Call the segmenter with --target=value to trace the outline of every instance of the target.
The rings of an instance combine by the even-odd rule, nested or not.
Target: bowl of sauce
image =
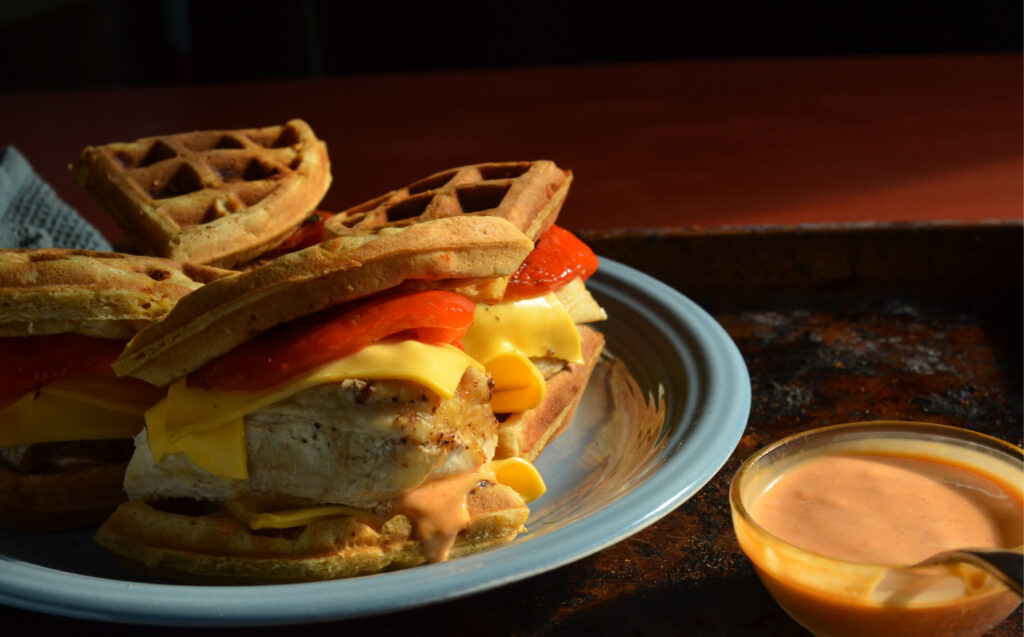
[[[974,431],[942,425],[891,421],[878,421],[826,427],[799,433],[763,448],[745,461],[733,478],[729,496],[737,540],[773,598],[795,620],[817,636],[868,636],[904,637],[953,635],[960,637],[986,634],[1020,604],[1021,598],[981,568],[968,563],[916,566],[918,562],[943,550],[969,548],[1000,548],[1024,552],[1024,451],[1014,445]]]

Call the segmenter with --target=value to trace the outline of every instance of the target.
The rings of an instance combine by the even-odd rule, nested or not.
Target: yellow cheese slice
[[[245,415],[319,384],[334,383],[350,378],[407,380],[419,383],[446,398],[453,396],[468,366],[484,367],[459,350],[449,345],[429,345],[410,340],[396,343],[371,345],[352,355],[317,368],[270,389],[257,392],[221,392],[188,387],[184,379],[170,386],[166,397],[144,413],[150,448],[155,460],[160,461],[170,453],[180,452],[188,455],[195,464],[217,475],[234,479],[246,479],[248,475],[244,420]]]
[[[168,454],[180,452],[185,454],[198,466],[214,474],[228,478],[243,480],[248,478],[247,453],[243,418],[237,418],[212,429],[191,432],[174,441],[169,440],[166,433],[166,418],[168,399],[163,399],[146,413],[147,436],[151,453],[156,461],[162,461]]]
[[[523,458],[512,457],[507,459],[495,460],[491,462],[497,482],[513,489],[521,496],[524,502],[528,503],[546,494],[546,486],[540,473],[533,464]]]
[[[494,383],[491,401],[492,410],[496,413],[516,413],[537,407],[541,403],[546,392],[546,382],[538,368],[525,356],[517,350],[511,350],[496,355],[486,362],[485,366]]]
[[[188,387],[184,379],[172,384],[168,390],[165,409],[165,424],[168,440],[175,441],[191,433],[215,429],[263,407],[276,403],[304,390],[321,384],[336,383],[349,378],[406,380],[420,384],[444,398],[451,398],[467,368],[473,366],[483,370],[482,366],[457,348],[446,345],[430,345],[411,340],[396,343],[371,345],[354,354],[322,366],[269,389],[255,392],[237,391],[223,392]],[[147,411],[147,422],[152,418]]]
[[[320,520],[343,516],[351,516],[372,523],[379,523],[379,517],[370,512],[342,505],[327,505],[313,506],[289,509],[278,509],[266,511],[260,511],[258,506],[238,500],[233,500],[224,504],[229,512],[255,530],[266,528],[282,529],[303,526]]]
[[[15,403],[0,410],[0,446],[12,446],[45,442],[131,438],[141,430],[144,424],[143,412],[159,398],[161,390],[137,380],[98,375],[83,375],[59,380],[34,392],[27,393]]]
[[[278,508],[262,511],[258,501],[233,500],[225,504],[227,510],[237,518],[248,524],[251,529],[272,528],[280,529],[303,526],[320,520],[343,516],[352,516],[371,524],[380,524],[381,518],[371,512],[342,505],[325,505],[291,508]],[[469,485],[492,472],[496,482],[512,488],[528,503],[546,493],[546,486],[539,472],[529,461],[521,458],[509,458],[490,462],[490,468],[486,466],[465,476],[453,476],[447,479],[426,483],[425,487],[432,488],[443,482],[446,487],[455,486],[458,497],[454,499],[464,505],[464,498],[468,488],[458,489],[458,483],[463,482]],[[429,497],[421,503],[423,510],[413,517],[432,516],[447,519],[453,516],[447,498]]]
[[[474,322],[462,340],[466,353],[484,364],[504,352],[515,350],[530,358],[553,357],[576,363],[582,363],[581,339],[576,325],[562,303],[553,294],[494,304],[477,304]]]

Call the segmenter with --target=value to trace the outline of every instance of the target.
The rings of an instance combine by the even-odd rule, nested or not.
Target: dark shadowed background
[[[629,61],[1017,51],[1021,49],[1021,3],[1013,0],[986,0],[956,3],[717,0],[673,2],[459,2],[444,0],[426,2],[299,0],[290,1],[144,0],[0,0],[0,55],[4,61],[2,90],[215,82],[291,77]]]

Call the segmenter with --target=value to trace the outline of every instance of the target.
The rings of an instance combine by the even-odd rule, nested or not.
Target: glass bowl
[[[769,533],[751,516],[750,509],[758,497],[784,474],[809,458],[830,453],[851,453],[908,456],[957,466],[992,480],[1015,495],[1018,502],[1024,499],[1024,453],[1020,448],[987,435],[955,427],[923,423],[876,421],[826,427],[796,434],[765,447],[747,459],[734,476],[729,493],[734,528],[740,546],[774,599],[793,619],[817,636],[955,636],[983,635],[1013,611],[1022,599],[985,571],[970,564],[927,566],[862,563],[829,557],[793,545]]]

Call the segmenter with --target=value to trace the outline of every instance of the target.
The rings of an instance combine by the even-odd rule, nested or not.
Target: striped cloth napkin
[[[104,251],[111,251],[112,247],[102,234],[59,197],[49,184],[37,175],[27,160],[13,145],[0,149],[0,248],[74,248]]]

